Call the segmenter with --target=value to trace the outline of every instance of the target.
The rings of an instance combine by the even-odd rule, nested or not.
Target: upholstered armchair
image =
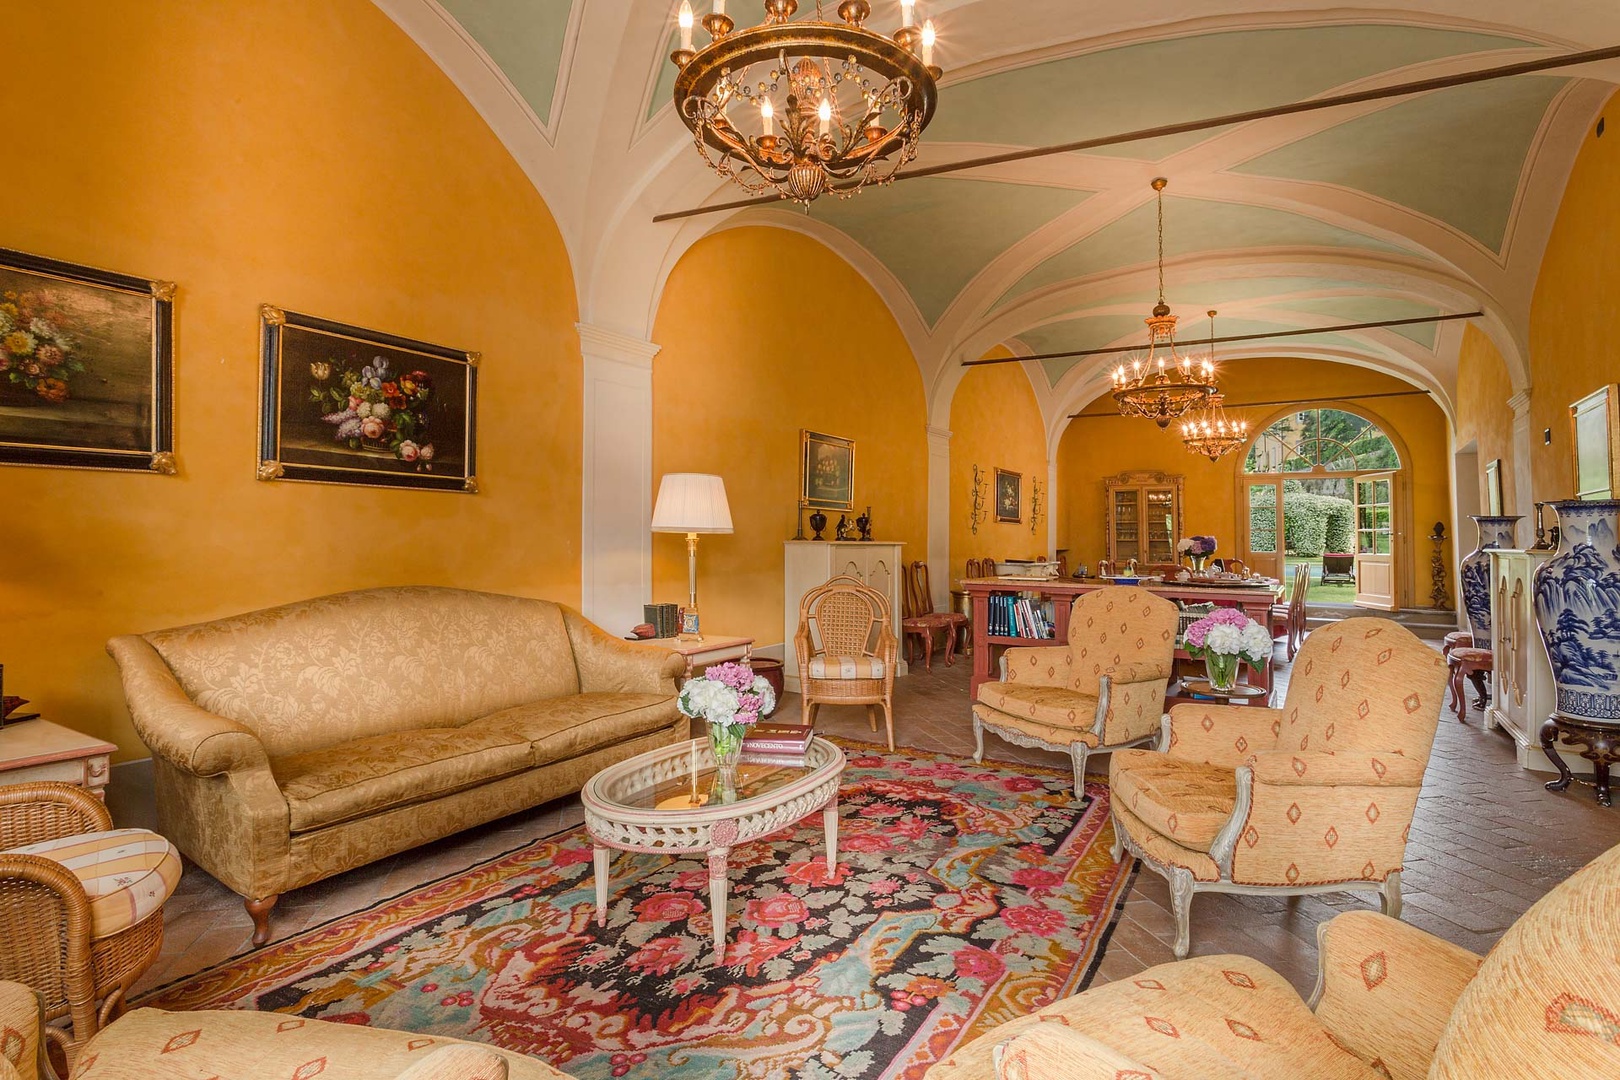
[[[894,751],[893,688],[898,649],[886,596],[853,577],[842,574],[805,593],[801,601],[795,644],[799,661],[803,723],[812,724],[820,704],[864,705],[872,731],[877,731],[875,708],[883,707],[888,748]]]
[[[1620,1076],[1620,979],[1613,962],[1613,943],[1620,931],[1620,852],[1617,846],[1552,890],[1516,921],[1485,959],[1406,924],[1366,910],[1341,914],[1318,929],[1319,979],[1309,1006],[1279,974],[1256,961],[1237,955],[1207,956],[1165,964],[1045,1006],[967,1042],[930,1070],[924,1080],[1392,1080]]]
[[[1076,800],[1082,798],[1087,757],[1157,740],[1161,732],[1164,700],[1173,668],[1178,612],[1174,604],[1141,588],[1117,586],[1098,589],[1078,596],[1071,609],[1067,645],[1008,649],[1001,659],[1001,680],[981,684],[973,711],[977,762],[983,759],[986,730],[1016,745],[1069,753],[1072,762]]]
[[[1195,892],[1294,893],[1376,890],[1388,915],[1399,913],[1399,882],[1406,841],[1438,720],[1447,675],[1441,654],[1395,622],[1377,618],[1352,618],[1318,630],[1305,640],[1293,669],[1282,709],[1180,704],[1168,714],[1164,752],[1129,750],[1114,754],[1110,769],[1116,859],[1127,849],[1168,880],[1178,931],[1174,954],[1183,958],[1189,950],[1189,908]]]

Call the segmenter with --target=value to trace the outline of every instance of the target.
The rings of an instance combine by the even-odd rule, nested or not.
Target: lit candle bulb
[[[820,134],[825,137],[829,132],[832,114],[830,99],[822,98],[817,110]]]
[[[694,19],[692,10],[688,0],[683,0],[679,11],[678,20],[681,37],[681,50],[692,50],[692,43]]]
[[[932,20],[927,20],[924,25],[922,32],[922,61],[925,66],[933,66],[933,53],[936,40],[936,33]]]
[[[760,109],[764,136],[774,136],[774,110],[770,100],[766,98],[761,101]]]
[[[910,27],[914,25],[914,8],[915,0],[900,0],[902,24],[903,27]]]

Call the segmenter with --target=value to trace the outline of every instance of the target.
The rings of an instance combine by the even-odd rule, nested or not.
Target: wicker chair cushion
[[[1025,719],[1073,731],[1089,731],[1096,725],[1099,696],[1061,687],[1032,685],[1015,682],[986,682],[979,687],[978,698],[982,704],[1020,719]]]
[[[884,661],[880,658],[868,656],[839,656],[817,655],[810,660],[809,673],[812,678],[849,680],[864,679],[882,679],[885,673]]]
[[[92,939],[104,939],[130,928],[159,910],[177,886],[182,872],[179,851],[164,837],[143,829],[123,829],[104,832],[80,834],[10,849],[11,853],[35,855],[55,861],[71,871],[83,886],[91,904]]]
[[[1458,647],[1451,650],[1449,654],[1449,662],[1453,664],[1464,662],[1479,664],[1490,664],[1493,660],[1492,650],[1472,647]]]
[[[1116,751],[1110,763],[1110,782],[1113,796],[1145,824],[1182,846],[1206,851],[1236,807],[1236,784],[1234,770],[1225,767],[1172,758],[1162,753],[1140,750]]]

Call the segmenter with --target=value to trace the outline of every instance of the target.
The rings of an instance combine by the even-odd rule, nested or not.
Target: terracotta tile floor
[[[1506,735],[1481,732],[1479,712],[1471,711],[1466,726],[1444,715],[1411,835],[1404,884],[1405,920],[1473,950],[1483,951],[1538,897],[1597,854],[1620,841],[1620,811],[1603,811],[1584,787],[1559,796],[1542,790],[1545,775],[1520,771]],[[582,821],[577,797],[507,818],[295,892],[282,900],[274,915],[273,936],[284,937],[451,873]],[[1192,908],[1193,953],[1235,952],[1259,958],[1308,993],[1315,980],[1315,926],[1341,910],[1371,905],[1372,899],[1346,895],[1294,898],[1200,895]],[[135,993],[248,951],[250,924],[236,897],[196,867],[189,868],[168,908],[164,952]],[[973,752],[967,690],[970,660],[946,668],[936,659],[935,669],[897,680],[896,744],[963,755]],[[1140,872],[1099,972],[1099,981],[1113,980],[1172,959],[1173,926],[1166,883],[1153,873]],[[119,770],[110,800],[119,823],[154,826],[148,771],[134,767]],[[850,738],[872,739],[862,708],[822,708],[817,727]],[[1067,757],[1014,747],[991,737],[986,751],[991,758],[1066,766]],[[789,696],[780,717],[797,718],[799,701]]]

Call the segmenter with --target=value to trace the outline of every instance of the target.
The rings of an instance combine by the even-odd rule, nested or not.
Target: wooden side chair
[[[958,636],[966,636],[970,628],[968,617],[957,612],[934,612],[930,580],[927,563],[919,560],[910,564],[905,571],[904,590],[906,609],[902,622],[902,628],[906,641],[909,662],[911,656],[909,647],[914,638],[922,644],[926,670],[931,670],[934,636],[943,633],[945,642],[945,661],[947,666],[953,665]]]
[[[812,725],[820,704],[865,705],[871,730],[877,731],[876,707],[883,707],[888,748],[894,750],[893,713],[893,684],[899,646],[890,626],[891,613],[885,595],[849,576],[838,576],[807,592],[801,601],[795,644],[799,661],[803,724]]]
[[[0,978],[21,983],[40,993],[47,1021],[68,1017],[69,1028],[48,1027],[47,1036],[60,1045],[70,1065],[78,1048],[121,1011],[125,993],[156,959],[162,943],[162,906],[178,884],[182,866],[178,851],[167,839],[141,828],[115,830],[105,805],[85,789],[57,781],[0,786]]]
[[[1274,638],[1286,635],[1286,646],[1287,656],[1290,661],[1294,659],[1306,635],[1308,614],[1307,606],[1311,577],[1309,564],[1298,564],[1295,569],[1292,588],[1287,602],[1272,605],[1270,612],[1270,630]]]

